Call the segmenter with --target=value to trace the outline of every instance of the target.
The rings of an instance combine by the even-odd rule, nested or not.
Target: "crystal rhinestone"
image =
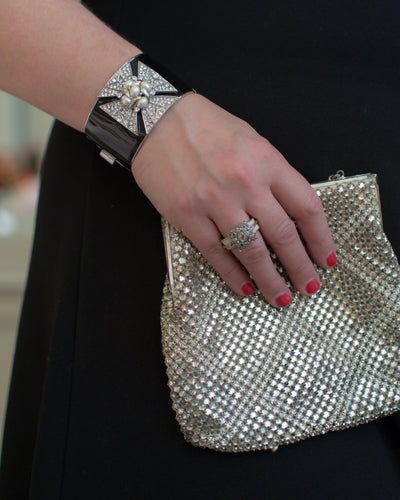
[[[138,134],[137,118],[136,114],[142,111],[146,133],[149,133],[155,124],[167,110],[174,103],[181,97],[177,95],[157,95],[158,92],[171,92],[178,93],[177,89],[150,67],[139,61],[138,64],[138,75],[133,75],[131,66],[128,62],[119,69],[111,78],[100,93],[98,97],[114,97],[118,99],[100,105],[100,108],[125,127],[136,135]]]
[[[309,299],[293,291],[293,303],[283,311],[268,306],[259,292],[244,300],[232,293],[198,251],[183,235],[170,228],[172,264],[175,293],[166,280],[162,309],[162,341],[174,410],[185,437],[192,444],[217,450],[235,452],[263,449],[275,450],[278,446],[330,431],[360,424],[400,409],[400,284],[398,263],[383,232],[377,191],[374,177],[367,177],[360,181],[356,179],[318,187],[318,193],[323,203],[338,248],[338,265],[329,270],[318,269],[323,285],[318,296]],[[275,255],[271,253],[278,271],[288,280]]]

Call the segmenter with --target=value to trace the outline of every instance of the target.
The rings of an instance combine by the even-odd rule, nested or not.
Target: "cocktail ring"
[[[240,251],[242,251],[251,243],[257,239],[257,233],[259,226],[256,220],[252,218],[250,221],[246,221],[241,223],[235,228],[229,232],[226,238],[222,239],[222,244],[226,249],[231,250],[236,248]]]

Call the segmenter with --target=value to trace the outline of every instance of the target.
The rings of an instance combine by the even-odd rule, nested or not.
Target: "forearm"
[[[97,94],[112,74],[125,62],[141,51],[115,33],[75,0],[0,0],[0,7],[2,14],[0,20],[0,88],[36,106],[78,130],[83,131],[86,119],[96,99]]]

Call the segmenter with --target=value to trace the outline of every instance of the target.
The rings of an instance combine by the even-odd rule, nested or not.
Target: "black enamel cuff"
[[[186,93],[193,90],[182,81],[145,54],[139,54],[121,67],[109,80],[98,96],[97,101],[86,122],[85,131],[87,137],[96,143],[100,149],[100,155],[110,163],[116,162],[130,170],[131,162],[142,141],[165,112]]]

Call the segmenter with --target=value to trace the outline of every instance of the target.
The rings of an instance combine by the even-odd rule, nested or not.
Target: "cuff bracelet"
[[[165,112],[186,93],[194,90],[147,55],[141,53],[123,65],[108,81],[99,94],[96,102],[86,122],[85,131],[86,136],[97,144],[100,149],[100,156],[111,164],[116,162],[130,170],[132,160],[142,141]]]

